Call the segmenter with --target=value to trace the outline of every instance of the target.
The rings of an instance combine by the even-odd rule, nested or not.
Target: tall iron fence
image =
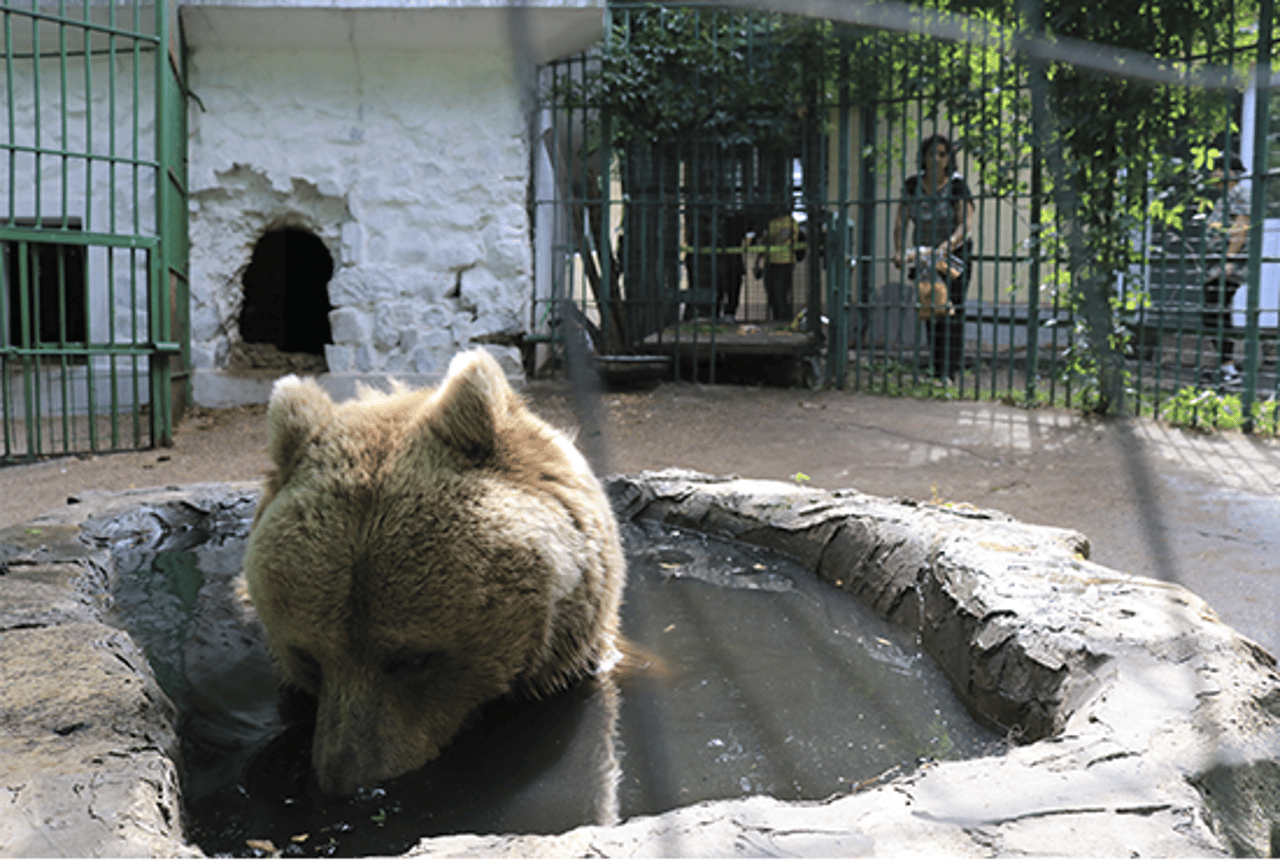
[[[1280,159],[1267,144],[1278,132],[1270,112],[1270,11],[1182,40],[1178,56],[1140,56],[1116,79],[1112,54],[1095,45],[1064,59],[1027,27],[1002,27],[996,15],[979,38],[959,38],[920,10],[906,33],[764,12],[614,4],[608,38],[597,50],[543,68],[536,173],[539,248],[533,336],[556,344],[562,320],[584,327],[597,355],[668,356],[677,374],[712,381],[759,377],[882,391],[930,390],[966,397],[993,396],[1088,407],[1118,379],[1124,411],[1157,415],[1177,404],[1192,410],[1242,409],[1275,422],[1275,352],[1280,256],[1280,189],[1270,176]],[[920,143],[942,134],[954,147],[954,172],[971,196],[966,288],[944,313],[963,341],[952,379],[935,381],[934,345],[946,327],[921,304],[920,285],[897,260],[912,242],[906,181],[920,173]],[[1163,115],[1163,127],[1141,131],[1144,149],[1126,153],[1123,137],[1106,138],[1111,110]],[[1258,200],[1249,245],[1230,249],[1230,202]],[[1236,156],[1245,168],[1237,192],[1213,175],[1216,155]],[[795,219],[800,243],[780,256],[771,222],[786,213]],[[787,301],[771,299],[773,256],[791,271]],[[1070,171],[1111,171],[1108,183],[1077,184]],[[1110,161],[1069,159],[1091,147],[1116,150]]]
[[[0,416],[3,427],[2,463],[55,454],[127,449],[167,443],[185,394],[186,294],[186,128],[182,63],[165,0],[93,2],[4,0],[1,9],[6,80],[0,197]]]

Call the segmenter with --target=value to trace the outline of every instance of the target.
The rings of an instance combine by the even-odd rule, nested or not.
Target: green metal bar
[[[6,7],[4,13],[4,31],[6,78],[6,90],[8,110],[8,199],[7,220],[11,222],[16,216],[16,194],[17,154],[13,148],[16,144],[16,132],[17,124],[16,117],[14,83],[16,78],[13,60],[14,51],[12,25],[12,12]]]
[[[1038,143],[1033,143],[1031,151],[1031,166],[1029,196],[1029,212],[1030,224],[1028,233],[1030,257],[1028,271],[1028,299],[1029,313],[1036,322],[1029,327],[1027,334],[1027,377],[1025,389],[1025,397],[1028,404],[1033,403],[1038,395],[1037,381],[1039,366],[1039,325],[1043,224],[1042,198],[1043,190],[1042,162]],[[1029,121],[1033,124],[1043,110],[1044,91],[1042,87],[1031,87],[1032,106]],[[1033,32],[1040,33],[1042,22],[1037,22],[1032,26]],[[1043,74],[1043,68],[1034,68],[1028,74]],[[1031,135],[1033,142],[1038,142],[1038,137],[1033,129]]]
[[[18,273],[20,340],[25,347],[33,347],[31,333],[33,313],[30,301],[33,295],[32,284],[38,280],[38,263],[34,273],[29,248],[26,243],[18,243]],[[22,361],[24,408],[24,421],[26,429],[26,447],[28,454],[41,454],[43,450],[41,442],[41,431],[38,419],[40,414],[38,386],[32,381],[38,366],[38,358],[34,363],[31,357],[24,357]]]
[[[992,394],[1011,393],[1015,390],[1015,376],[1017,333],[1017,293],[1009,293],[1007,302],[1003,306],[1007,311],[1007,334],[1008,340],[1006,372],[1003,388],[992,385]],[[999,363],[999,347],[1001,323],[1002,292],[999,287],[1005,282],[996,279],[991,291],[991,302],[994,309],[993,338],[991,362],[994,369]],[[1011,215],[1008,219],[1007,237],[1010,248],[1007,270],[1009,283],[1016,284],[1019,264],[1023,262],[1016,252],[1018,245],[1018,219]],[[1017,141],[1021,126],[1020,107],[1015,99],[1011,127],[1006,131],[1003,123],[997,124],[1010,141]],[[1007,236],[1000,224],[1004,211],[1002,207],[997,207],[995,232],[998,254],[1001,240]],[[1015,61],[1003,53],[998,64],[1003,76],[1011,74],[1009,70]],[[1035,375],[1034,365],[1027,364],[1025,369],[1026,379],[1024,386],[1033,386]],[[1035,310],[1028,299],[1027,319],[1028,324],[1035,318]],[[1017,171],[1016,155],[1007,169]],[[1004,152],[1011,148],[1012,144],[1002,144],[999,151]],[[1015,207],[1017,202],[1017,193],[1015,188],[1014,195]],[[1029,324],[1028,329],[1033,330],[1034,326]],[[1016,78],[1022,78],[1014,72]]]
[[[865,349],[868,365],[868,383],[871,382],[870,360],[874,358],[874,345],[867,337],[875,330],[869,322],[873,315],[879,315],[879,309],[874,307],[874,280],[876,259],[876,173],[874,156],[877,137],[877,116],[872,106],[865,104],[859,112],[862,129],[860,200],[859,204],[860,240],[858,252],[859,286],[858,303],[859,311],[857,349],[855,356],[855,389],[862,389],[863,354]]]
[[[156,236],[88,232],[84,231],[60,231],[55,229],[23,226],[0,226],[0,241],[23,241],[55,245],[68,245],[89,247],[100,246],[141,250],[150,252],[158,249],[161,244],[160,237]]]
[[[3,423],[4,455],[7,460],[14,455],[15,443],[11,430],[11,424],[13,420],[9,401],[9,387],[10,371],[9,362],[6,357],[0,356],[0,377],[3,381],[3,385],[0,389],[0,419]]]
[[[110,352],[108,361],[109,377],[110,428],[112,448],[119,448],[119,431],[118,414],[119,410],[118,379],[118,357],[114,352]],[[107,271],[108,311],[107,318],[108,336],[107,340],[112,346],[116,346],[115,281],[116,263],[114,249],[107,249]]]
[[[166,279],[174,279],[176,318],[170,321],[169,339],[180,343],[181,351],[178,355],[178,368],[183,374],[181,385],[182,405],[189,404],[191,400],[189,302],[189,222],[188,207],[189,193],[185,151],[187,136],[186,111],[186,74],[185,55],[180,28],[177,32],[178,43],[169,49],[167,67],[172,75],[165,80],[171,97],[166,104],[166,115],[169,128],[165,156],[167,163],[165,172],[170,190],[162,232]],[[178,417],[176,408],[171,404],[167,433],[170,437]],[[167,390],[171,399],[174,391],[172,377],[174,369],[170,366],[171,381]],[[170,15],[177,14],[170,6]]]
[[[848,55],[842,49],[840,59],[840,77],[842,84],[839,94],[838,126],[837,188],[838,202],[837,217],[834,223],[835,237],[828,236],[828,254],[836,257],[835,276],[828,308],[830,340],[828,346],[827,381],[842,389],[847,385],[851,301],[850,286],[850,250],[847,246],[849,233],[848,214],[850,190],[849,183],[851,131],[850,127],[851,115]]]
[[[141,31],[136,29],[132,30],[120,28],[111,23],[104,25],[85,19],[68,17],[65,13],[65,7],[60,6],[61,12],[57,14],[39,11],[35,8],[29,10],[6,7],[6,13],[30,19],[34,22],[44,22],[55,25],[73,26],[84,30],[107,34],[124,36],[145,43],[159,43],[160,39],[158,35]]]
[[[610,235],[612,154],[611,141],[612,130],[610,111],[601,109],[600,116],[601,139],[600,168],[600,221],[597,245],[597,256],[599,261],[601,333],[612,332],[612,301],[613,259]],[[619,345],[624,348],[630,345]]]
[[[919,163],[917,158],[919,142],[923,135],[925,123],[924,94],[918,91],[914,97],[915,121],[915,134],[907,136],[907,126],[904,126],[904,134],[903,149],[904,159],[909,166],[909,173],[904,170],[904,176],[918,173]],[[913,385],[921,381],[921,352],[922,340],[926,353],[925,360],[929,365],[928,378],[932,378],[932,357],[929,353],[932,347],[924,326],[918,319],[918,315],[913,311],[907,315],[912,321],[912,345],[911,378]],[[903,235],[904,247],[908,237],[907,230],[911,230],[910,239],[919,242],[914,234],[914,227],[909,226]],[[916,297],[906,290],[909,306],[914,306]],[[926,37],[921,36],[916,39],[918,45],[924,46],[927,41]]]
[[[129,250],[130,320],[130,339],[132,343],[138,343],[141,337],[138,308],[138,276],[139,268],[137,250]],[[142,432],[138,406],[140,402],[141,391],[139,378],[140,372],[138,357],[131,357],[129,380],[132,407],[131,414],[133,437],[134,442],[141,438]]]
[[[1269,180],[1268,159],[1273,0],[1260,0],[1258,25],[1257,60],[1254,89],[1255,95],[1254,149],[1253,153],[1250,222],[1248,240],[1249,257],[1245,327],[1245,374],[1241,405],[1244,418],[1243,430],[1250,434],[1255,427],[1251,408],[1256,398],[1259,364],[1259,313],[1262,247],[1266,214],[1266,184]]]
[[[60,158],[61,215],[61,228],[65,230],[68,226],[69,200],[69,159],[65,152],[68,144],[68,121],[69,107],[67,81],[68,77],[66,25],[60,23],[58,27],[59,39],[59,80],[61,100],[60,123],[62,154]],[[65,0],[59,0],[59,8],[61,13],[65,14]]]
[[[156,29],[161,49],[155,56],[155,158],[162,164],[169,153],[167,137],[169,130],[168,118],[170,110],[171,94],[168,78],[168,5],[166,0],[155,0]],[[156,353],[149,360],[151,387],[151,445],[172,445],[172,409],[170,385],[170,362],[168,354]],[[149,319],[151,340],[168,341],[172,338],[170,313],[168,261],[162,241],[160,252],[148,255],[151,283],[150,288]],[[167,169],[156,169],[155,174],[156,217],[155,231],[157,236],[164,236],[168,212],[173,207],[172,192]]]
[[[56,255],[57,265],[58,295],[58,339],[60,348],[65,349],[67,342],[66,322],[67,318],[67,299],[66,258],[65,249],[59,249]],[[69,438],[71,434],[71,427],[69,420],[71,411],[69,397],[67,355],[60,352],[59,359],[62,428],[63,450],[69,450]]]
[[[67,56],[71,58],[82,58],[107,56],[109,53],[108,49],[102,48],[87,51],[75,50],[69,50]],[[156,51],[155,45],[141,44],[138,50],[145,55]],[[23,60],[33,59],[35,55],[21,52],[16,52],[12,55],[14,59]],[[129,36],[129,33],[123,33],[119,35]]]
[[[84,80],[85,152],[93,154],[93,116],[92,31],[87,27],[82,30],[84,46]],[[86,356],[84,364],[86,385],[88,443],[90,451],[96,451],[99,447],[97,413],[96,384],[94,372],[94,356]],[[85,181],[83,227],[84,232],[91,232],[93,211],[93,177],[95,160],[89,156],[85,161]],[[84,321],[86,341],[91,343],[93,334],[92,303],[86,300],[84,308]],[[90,283],[90,255],[87,249],[83,261],[84,269],[83,282],[88,290]],[[89,22],[91,15],[91,0],[83,0],[84,21]]]
[[[140,140],[141,112],[140,100],[141,82],[141,58],[138,48],[138,43],[135,39],[131,44],[132,92],[131,155],[133,162],[131,169],[131,185],[132,197],[131,201],[132,231],[135,235],[141,233],[141,218],[139,189],[140,183],[140,170],[137,162],[140,156]],[[133,5],[134,26],[141,27],[141,9],[139,0],[134,0]],[[162,4],[157,3],[157,9]],[[134,307],[136,316],[136,303]]]
[[[107,233],[116,234],[116,163],[115,158],[118,151],[117,142],[117,76],[116,72],[117,56],[117,33],[108,31],[108,116],[107,120],[108,142],[108,216]],[[114,321],[114,282],[110,278],[108,282],[109,298],[109,320]],[[108,4],[108,18],[110,27],[114,31],[117,13],[117,3],[112,2]]]
[[[100,356],[111,356],[119,358],[136,357],[145,357],[158,353],[174,355],[181,354],[182,344],[176,341],[168,342],[150,342],[144,341],[136,344],[106,345],[102,344],[78,345],[71,343],[64,347],[52,349],[46,346],[0,346],[0,356],[13,359],[58,355],[85,357]]]
[[[27,154],[46,155],[67,158],[79,158],[107,162],[114,162],[137,168],[159,168],[159,163],[156,159],[138,158],[133,158],[122,156],[96,154],[89,151],[71,150],[63,148],[41,147],[22,145],[14,143],[6,144],[0,142],[0,149],[7,150],[14,154]]]
[[[41,76],[40,69],[42,56],[40,50],[39,20],[32,20],[32,36],[34,60],[32,64],[33,96],[33,140],[37,151],[34,156],[33,182],[34,186],[34,217],[37,224],[41,221],[42,194],[41,145],[42,138],[41,105]]]
[[[94,368],[94,358],[101,353],[97,350],[89,351],[88,345],[92,343],[93,325],[91,303],[86,300],[84,308],[84,322],[86,338],[86,354],[84,363],[86,384],[87,406],[89,418],[88,425],[89,447],[91,451],[96,451],[99,447],[97,424],[98,409]],[[83,282],[87,287],[90,283],[89,276],[90,266],[88,253],[85,253],[83,263],[84,268]]]
[[[83,106],[85,118],[84,130],[85,134],[85,176],[84,207],[82,228],[85,232],[92,229],[92,182],[94,162],[93,155],[93,108],[92,63],[88,56],[91,45],[91,31],[85,27],[82,32],[86,57],[84,63],[84,89]],[[87,23],[91,16],[90,0],[83,0],[84,18]],[[90,331],[86,323],[86,332]],[[95,425],[91,421],[90,428]],[[86,277],[85,284],[89,283]]]
[[[1000,341],[999,289],[1002,267],[1001,241],[1003,237],[1001,226],[1001,209],[997,207],[991,233],[996,243],[996,250],[989,275],[993,283],[992,296],[990,363],[990,376],[989,387],[992,394],[999,390],[998,376]],[[983,333],[986,326],[984,278],[971,276],[970,288],[977,287],[975,299],[976,319],[975,323],[977,360],[974,373],[974,395],[981,393],[983,377]],[[986,235],[987,208],[979,205],[977,209],[977,223],[970,228],[978,241],[974,242],[976,256],[982,256],[981,238]],[[994,87],[991,78],[1002,79],[1007,73],[1006,61],[1002,54],[994,73],[983,64],[984,89],[991,91]],[[1006,123],[996,123],[996,150],[997,167],[1004,168],[1000,163],[1005,151],[1003,140]],[[1008,263],[1009,279],[1015,280],[1017,263],[1011,253]],[[986,274],[975,260],[970,262],[971,273],[976,268],[980,274]],[[1008,124],[1016,129],[1017,118],[1016,109]],[[1010,346],[1010,373],[1012,368],[1012,340]],[[1012,247],[1016,248],[1016,233]],[[1016,191],[1013,202],[1016,207]],[[1016,219],[1012,228],[1016,231]]]

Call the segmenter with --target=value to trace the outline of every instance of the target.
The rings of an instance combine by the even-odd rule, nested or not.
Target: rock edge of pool
[[[457,835],[424,839],[406,854],[458,856],[1008,855],[1203,856],[1280,854],[1280,679],[1274,657],[1221,622],[1201,599],[1177,585],[1125,575],[1088,561],[1088,540],[1074,531],[1023,524],[1004,514],[957,504],[890,500],[848,491],[827,492],[793,484],[665,471],[609,478],[608,489],[619,516],[657,521],[783,552],[893,621],[912,629],[973,711],[1021,740],[1003,756],[934,763],[822,802],[785,802],[763,797],[703,803],[610,826],[583,826],[558,835]],[[183,838],[174,710],[131,636],[107,623],[113,585],[112,546],[156,543],[174,531],[244,521],[257,502],[257,484],[204,484],[113,493],[92,492],[0,536],[0,787],[0,855],[32,857],[200,856]]]

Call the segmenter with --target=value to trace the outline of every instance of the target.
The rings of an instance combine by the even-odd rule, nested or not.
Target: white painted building
[[[603,3],[598,0],[537,0],[517,9],[487,2],[322,2],[185,0],[179,8],[188,61],[189,127],[191,365],[195,402],[210,405],[262,400],[275,374],[228,371],[244,299],[242,284],[258,243],[270,232],[289,227],[314,234],[331,259],[332,275],[326,286],[332,342],[323,347],[332,389],[344,395],[356,379],[394,374],[411,382],[433,380],[454,353],[478,341],[487,342],[513,375],[521,374],[519,351],[502,342],[529,329],[533,271],[529,197],[531,160],[525,66],[580,51],[602,35]],[[297,308],[289,308],[285,323],[293,325]]]

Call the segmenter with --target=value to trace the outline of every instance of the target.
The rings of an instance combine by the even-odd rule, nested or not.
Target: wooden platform
[[[653,333],[642,340],[642,349],[647,353],[661,355],[678,355],[682,358],[710,359],[713,351],[717,357],[739,356],[800,357],[818,352],[819,343],[812,333],[793,331],[788,324],[779,322],[741,323],[702,321],[686,321],[669,326],[660,332]]]

